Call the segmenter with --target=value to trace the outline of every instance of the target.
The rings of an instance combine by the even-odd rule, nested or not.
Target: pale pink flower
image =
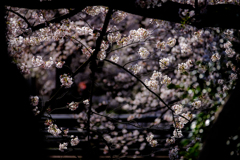
[[[60,82],[63,84],[60,86],[65,86],[65,88],[70,88],[73,83],[72,79],[73,78],[66,74],[62,74],[64,75],[60,75]]]
[[[62,152],[64,152],[64,148],[66,151],[68,143],[64,143],[66,142],[62,143],[62,145],[60,142],[59,146],[59,150]]]

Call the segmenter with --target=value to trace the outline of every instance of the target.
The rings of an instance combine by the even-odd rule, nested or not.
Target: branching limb
[[[109,60],[105,59],[103,60],[106,61],[110,63],[119,67],[120,68],[121,68],[130,74],[140,82],[146,89],[157,97],[167,108],[171,111],[173,116],[174,116],[174,112],[175,113],[173,109],[158,95],[154,92],[147,86],[146,85],[143,81],[131,72],[122,66]],[[185,117],[181,115],[178,115],[181,117],[187,120],[187,121],[191,121]],[[174,121],[175,123],[175,118]]]
[[[7,9],[5,10],[13,13],[17,15],[21,18],[27,23],[28,27],[26,28],[31,28],[32,30],[32,25],[30,24],[26,18],[19,13],[10,9]]]

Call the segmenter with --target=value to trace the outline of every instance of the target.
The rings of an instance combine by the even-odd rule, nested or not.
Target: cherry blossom
[[[156,45],[156,48],[160,48],[162,52],[164,49],[165,51],[166,45],[165,41],[160,42],[159,40]]]
[[[175,104],[177,105],[172,106],[172,108],[175,112],[175,114],[179,114],[182,113],[182,109],[183,109],[182,105]]]
[[[64,75],[60,75],[60,82],[63,84],[60,86],[65,86],[65,88],[70,88],[73,83],[72,79],[73,78],[66,74],[62,74]]]
[[[89,105],[89,100],[87,99],[82,102],[86,105]]]
[[[56,67],[58,68],[62,68],[65,62],[63,61],[57,61],[59,62],[55,62]]]
[[[127,69],[134,71],[132,72],[135,74],[136,74],[140,72],[142,68],[143,67],[137,64],[136,64],[134,65],[133,65]]]
[[[170,84],[171,82],[171,78],[166,75],[164,75],[162,80],[161,83],[162,84]]]
[[[98,58],[98,59],[102,60],[106,58],[106,52],[104,50],[100,50],[102,51],[99,51],[97,56]]]
[[[56,124],[50,124],[48,127],[48,132],[55,136],[57,136],[61,133],[63,132],[58,128]]]
[[[72,111],[76,110],[78,108],[79,102],[71,102],[67,107]]]
[[[176,39],[174,38],[169,37],[167,43],[168,46],[173,47],[174,47],[174,46],[176,43]]]
[[[164,59],[160,59],[159,63],[161,68],[164,69],[165,69],[169,66],[169,62],[170,62],[169,58],[162,58]]]
[[[147,58],[150,53],[148,52],[146,48],[142,47],[141,47],[138,52],[140,54],[141,58],[145,58],[143,59]]]
[[[216,53],[212,55],[211,60],[214,62],[218,61],[219,59],[220,61],[221,55],[220,57],[219,53]]]
[[[37,56],[36,59],[34,56],[32,59],[32,63],[33,67],[38,67],[44,64],[44,61],[43,61],[41,56]]]
[[[167,138],[166,141],[167,144],[174,144],[175,142],[175,138],[173,137],[169,137],[171,138]]]
[[[68,143],[64,142],[64,143],[61,144],[60,142],[59,146],[59,150],[62,152],[64,152],[65,149],[66,151]]]
[[[112,55],[110,59],[112,61],[115,63],[117,63],[119,59],[120,58],[116,55]]]
[[[38,105],[39,101],[39,97],[37,96],[30,96],[31,105],[36,106]]]
[[[71,138],[71,146],[75,146],[78,145],[78,144],[80,141],[77,136],[74,138],[72,137],[74,136],[71,136],[72,140]]]
[[[196,107],[194,108],[199,109],[201,106],[201,102],[202,101],[198,100],[192,103],[193,107]]]

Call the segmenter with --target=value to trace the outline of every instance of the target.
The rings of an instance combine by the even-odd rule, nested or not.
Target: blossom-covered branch
[[[136,4],[136,0],[124,0],[120,1],[104,0],[100,0],[96,1],[94,0],[82,1],[80,6],[78,1],[72,0],[68,0],[66,4],[65,0],[60,2],[56,0],[48,1],[44,1],[42,2],[38,1],[34,2],[29,0],[16,1],[18,0],[9,0],[5,1],[5,5],[33,9],[45,9],[68,8],[76,8],[76,6],[83,8],[87,6],[95,6],[99,5],[104,6],[110,6],[115,9],[134,14],[156,19],[160,19],[178,23],[181,23],[182,19],[179,16],[179,9],[184,9],[195,10],[193,5],[187,4],[182,4],[175,2],[168,1],[162,4],[161,7],[149,8],[150,9],[145,8],[141,8],[140,6]],[[240,20],[240,6],[229,4],[220,4],[216,5],[209,5],[205,7],[203,12],[206,12],[206,14],[200,13],[200,17],[198,14],[198,21],[192,22],[189,24],[198,27],[211,27],[234,28],[239,28],[240,24],[235,22]]]

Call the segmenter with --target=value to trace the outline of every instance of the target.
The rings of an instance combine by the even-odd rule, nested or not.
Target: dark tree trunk
[[[30,89],[28,84],[19,71],[16,65],[12,63],[11,59],[8,54],[7,48],[6,37],[6,25],[5,21],[4,16],[6,16],[5,11],[5,7],[1,4],[0,12],[1,12],[0,18],[1,34],[0,32],[1,46],[1,89],[1,110],[1,115],[2,119],[1,121],[2,141],[1,145],[4,150],[0,152],[3,159],[34,159],[36,160],[45,159],[44,155],[43,146],[43,136],[39,130],[40,128],[38,121],[34,117],[31,106],[29,104]]]

